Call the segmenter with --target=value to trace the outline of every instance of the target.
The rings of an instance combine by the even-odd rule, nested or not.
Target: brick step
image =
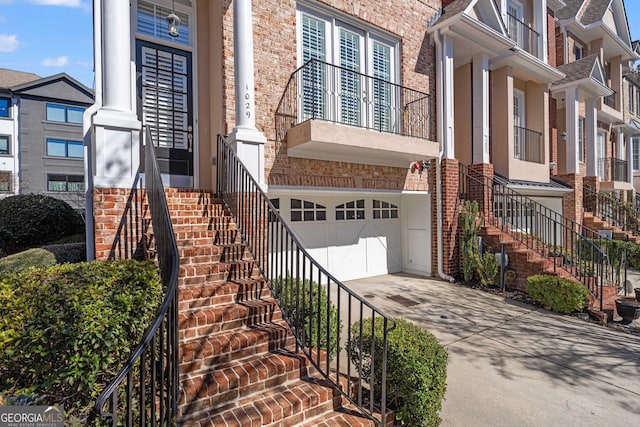
[[[201,307],[212,307],[225,304],[237,303],[248,300],[270,297],[272,293],[263,278],[253,279],[243,279],[234,281],[212,280],[208,280],[207,276],[187,277],[184,284],[180,284],[178,291],[179,310],[183,310]],[[220,273],[213,273],[210,277],[213,277]],[[193,280],[192,284],[186,280]]]
[[[274,322],[282,319],[282,314],[278,305],[272,297],[266,297],[261,299],[245,301],[237,304],[222,305],[215,307],[204,307],[181,311],[178,316],[179,337],[180,339],[206,335],[241,327],[250,327],[266,322]]]
[[[189,415],[183,418],[179,424],[186,427],[205,426],[217,427],[222,426],[255,427],[261,426],[276,427],[282,427],[297,426],[322,414],[332,411],[339,403],[339,398],[334,390],[324,381],[313,378],[303,378],[292,383],[276,387],[258,395],[245,398],[221,408],[217,411],[209,411],[200,416]]]
[[[374,421],[364,416],[357,411],[343,408],[339,408],[335,410],[321,415],[309,421],[305,421],[300,427],[331,427],[335,426],[356,427],[373,427],[377,425]],[[388,425],[393,425],[392,421],[388,421]]]
[[[311,364],[305,356],[285,350],[269,353],[262,353],[201,374],[181,374],[182,394],[180,401],[184,414],[195,413],[205,409],[214,413],[226,405],[240,399],[257,394],[261,394],[270,389],[297,381],[307,376],[307,366]]]
[[[262,323],[249,328],[235,329],[219,333],[215,335],[198,337],[187,339],[181,342],[180,370],[181,374],[196,375],[201,375],[231,364],[232,362],[276,351],[295,351],[295,339],[286,321],[280,320],[269,323]]]

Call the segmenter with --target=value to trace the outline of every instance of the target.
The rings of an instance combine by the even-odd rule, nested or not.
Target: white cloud
[[[61,57],[53,58],[47,58],[42,61],[42,65],[46,67],[63,67],[67,65],[68,63],[68,56],[59,56]]]
[[[19,45],[19,42],[16,34],[8,35],[0,34],[0,52],[11,52],[17,49]]]
[[[37,5],[54,6],[77,7],[82,6],[82,0],[28,0],[32,3]]]

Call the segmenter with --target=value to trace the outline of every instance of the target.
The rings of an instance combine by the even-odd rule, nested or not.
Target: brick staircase
[[[297,353],[294,337],[250,254],[241,242],[241,237],[224,204],[210,193],[168,189],[167,199],[180,254],[179,303],[180,395],[178,424],[184,426],[317,426],[321,425],[374,426],[374,422],[345,406],[339,393],[315,372],[309,360],[301,353]]]
[[[593,230],[597,231],[610,230],[612,233],[612,238],[615,240],[628,240],[640,245],[640,236],[635,236],[632,232],[623,230],[622,228],[612,225],[608,222],[590,212],[584,212],[583,217],[583,225]]]

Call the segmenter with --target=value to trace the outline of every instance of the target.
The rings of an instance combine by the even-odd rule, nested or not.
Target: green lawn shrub
[[[396,328],[388,334],[387,367],[387,383],[386,392],[388,407],[395,411],[397,424],[413,426],[438,426],[441,421],[439,414],[446,389],[446,377],[448,356],[446,350],[431,333],[406,320],[396,319]],[[381,382],[384,323],[378,318],[372,331],[372,319],[366,319],[362,323],[356,322],[352,327],[351,339],[348,347],[349,357],[359,371],[360,378],[370,378],[372,368],[378,382],[373,385],[374,395],[378,401],[381,397]],[[360,354],[360,333],[362,329],[362,354]],[[371,352],[372,344],[374,348],[373,365]],[[360,355],[363,359],[363,366],[359,366]]]
[[[329,300],[326,290],[315,282],[307,280],[303,282],[298,279],[287,277],[286,279],[280,278],[274,281],[273,288],[276,297],[279,301],[281,309],[294,326],[299,321],[299,328],[302,332],[301,340],[308,348],[318,348],[326,352],[331,360],[339,352],[338,339],[342,326],[338,318],[338,313],[333,303]]]
[[[67,263],[77,263],[86,261],[86,245],[83,241],[79,243],[71,243],[57,244],[44,246],[41,248],[54,255],[55,259],[58,264]]]
[[[18,195],[0,199],[0,229],[12,237],[10,244],[6,243],[7,239],[0,236],[0,241],[4,241],[5,245],[2,249],[8,254],[28,248],[37,247],[65,236],[81,233],[85,230],[81,216],[65,202],[52,197],[38,194]]]
[[[554,311],[561,313],[566,314],[583,310],[588,304],[589,290],[584,286],[566,278],[548,275],[535,275],[528,278],[527,290],[532,298]]]
[[[122,367],[141,340],[143,334],[155,316],[163,298],[163,292],[158,272],[153,263],[128,260],[57,265],[45,268],[32,268],[19,273],[0,275],[0,393],[8,398],[35,395],[41,405],[62,405],[70,416],[78,417],[85,412],[102,390]]]
[[[482,256],[478,253],[475,254],[477,273],[482,286],[492,286],[496,285],[496,278],[499,271],[499,266],[495,254],[488,250],[486,250]]]
[[[41,248],[32,248],[0,259],[0,273],[15,273],[26,270],[31,267],[48,267],[56,264],[56,256],[51,252]]]

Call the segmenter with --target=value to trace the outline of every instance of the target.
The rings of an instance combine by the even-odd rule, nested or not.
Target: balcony
[[[627,183],[628,179],[628,161],[615,158],[600,158],[598,161],[598,174],[603,183],[609,183],[618,182]],[[614,187],[610,189],[625,189],[623,188]],[[603,188],[609,189],[608,186],[603,186]]]
[[[527,25],[512,14],[507,14],[507,35],[516,43],[518,47],[537,58],[538,56],[538,46],[540,34]]]
[[[532,130],[517,126],[514,126],[514,159],[542,164],[545,164],[544,142],[542,133]]]
[[[436,157],[439,149],[438,144],[432,141],[431,95],[387,81],[317,60],[310,60],[291,75],[276,111],[276,128],[278,141],[287,141],[287,152],[290,157],[297,157],[401,167],[405,167],[412,161]]]
[[[612,95],[604,97],[603,100],[604,104],[611,108],[616,109],[616,93],[612,94]]]

